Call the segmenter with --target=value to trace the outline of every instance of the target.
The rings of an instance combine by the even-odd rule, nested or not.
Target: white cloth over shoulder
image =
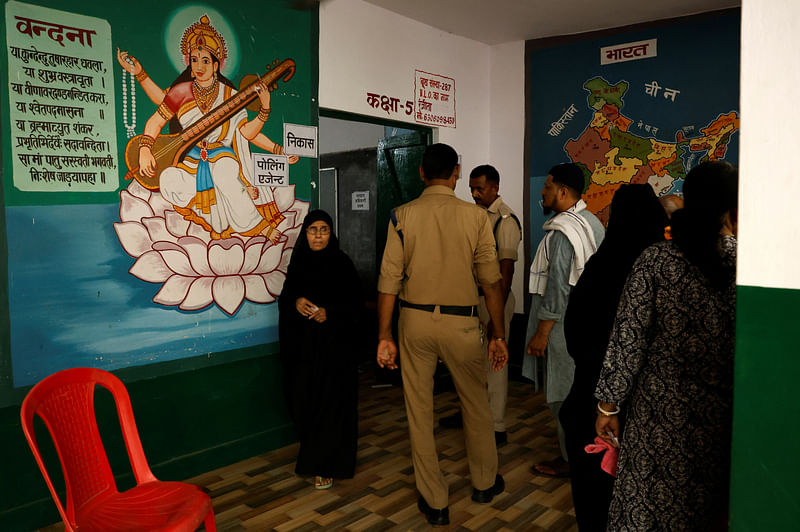
[[[571,208],[558,214],[543,224],[543,229],[547,232],[538,247],[530,268],[529,287],[529,293],[544,295],[547,283],[550,258],[549,257],[549,241],[555,231],[560,231],[567,237],[574,251],[569,280],[569,285],[574,286],[582,274],[586,261],[598,250],[593,230],[587,219],[578,213],[586,208],[586,203],[581,199]]]

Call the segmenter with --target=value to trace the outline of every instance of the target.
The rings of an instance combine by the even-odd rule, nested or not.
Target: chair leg
[[[204,521],[205,531],[208,532],[216,532],[216,526],[213,508],[211,508],[206,516]]]

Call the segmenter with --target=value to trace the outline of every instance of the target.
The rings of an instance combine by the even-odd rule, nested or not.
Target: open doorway
[[[431,143],[433,132],[431,128],[328,110],[320,110],[319,133],[319,160],[318,205],[332,216],[341,248],[353,261],[360,276],[367,309],[374,309],[377,294],[376,290],[379,265],[385,243],[387,226],[391,209],[418,196],[423,187],[418,171],[424,147]]]

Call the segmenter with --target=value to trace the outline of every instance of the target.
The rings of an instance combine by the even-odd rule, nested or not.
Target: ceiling
[[[366,0],[367,2],[450,33],[462,36],[492,45],[506,42],[533,39],[598,30],[740,6],[741,0],[612,0],[603,2],[596,0]]]

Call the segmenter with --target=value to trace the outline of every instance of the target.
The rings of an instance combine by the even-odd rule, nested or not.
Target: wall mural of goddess
[[[113,225],[124,250],[136,260],[129,272],[137,278],[162,285],[153,302],[191,312],[215,304],[229,315],[234,315],[245,299],[257,303],[272,303],[282,287],[288,261],[309,204],[294,198],[294,187],[261,186],[254,182],[251,145],[280,156],[284,149],[261,132],[271,113],[271,91],[292,79],[296,66],[293,60],[276,61],[264,76],[247,76],[239,88],[221,73],[228,55],[225,39],[214,27],[207,14],[185,29],[179,47],[186,69],[164,90],[146,72],[141,62],[126,51],[117,49],[117,59],[123,70],[123,117],[130,136],[136,126],[127,123],[127,98],[125,75],[131,75],[132,110],[135,116],[135,79],[157,108],[144,125],[144,132],[129,141],[125,154],[130,185],[120,193],[120,222]],[[289,155],[287,162],[294,165],[299,158]],[[169,123],[169,134],[160,133]]]

